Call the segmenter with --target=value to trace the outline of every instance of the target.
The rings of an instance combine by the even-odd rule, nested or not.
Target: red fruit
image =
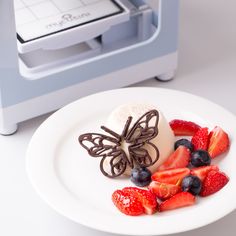
[[[204,180],[208,173],[212,170],[219,171],[219,170],[218,166],[212,165],[208,166],[206,166],[195,168],[194,167],[191,171],[191,175],[193,175],[199,177],[200,180],[203,181],[204,181]]]
[[[227,151],[229,147],[230,143],[228,135],[223,129],[218,126],[217,126],[210,132],[209,139],[209,143],[208,152],[212,159],[219,155]]]
[[[141,202],[132,194],[126,193],[120,190],[116,190],[112,195],[112,200],[116,207],[123,213],[127,215],[133,216],[137,216],[142,214],[144,213],[144,209]]]
[[[202,128],[198,130],[192,138],[192,140],[191,141],[194,147],[194,150],[200,150],[198,149],[207,150],[209,141],[208,136],[208,128]]]
[[[204,197],[208,196],[217,192],[221,189],[228,183],[229,179],[229,178],[225,173],[213,170],[207,174],[207,175],[203,183],[202,188],[200,195],[200,196]]]
[[[189,149],[188,149],[184,146],[179,146],[166,160],[163,164],[159,166],[158,170],[164,170],[176,168],[180,168],[187,167],[189,163],[190,159],[190,153]]]
[[[156,197],[153,193],[148,190],[142,189],[135,187],[127,187],[121,190],[125,193],[126,193],[134,195],[136,198],[137,196],[138,201],[140,201],[144,209],[146,214],[150,215],[155,213],[157,210],[158,204],[156,198]]]
[[[168,170],[160,171],[155,172],[152,176],[152,180],[162,183],[175,184],[179,185],[184,177],[190,174],[190,170],[187,168],[180,168],[176,169],[172,169]]]
[[[160,204],[159,210],[162,211],[170,210],[182,207],[189,206],[194,204],[196,200],[196,197],[191,194],[192,193],[186,192],[182,192],[178,193],[172,197],[166,200]]]
[[[169,124],[171,127],[173,131],[176,136],[193,136],[201,127],[195,123],[190,121],[181,120],[177,119],[175,119],[171,121],[170,120]]]
[[[156,182],[158,181],[152,181],[148,187],[150,190],[152,192],[160,199],[164,200],[169,198],[181,191],[181,190],[180,186],[171,184]]]

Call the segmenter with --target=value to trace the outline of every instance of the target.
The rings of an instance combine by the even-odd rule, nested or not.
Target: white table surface
[[[181,4],[179,52],[180,56],[178,73],[175,80],[167,83],[157,82],[154,78],[134,86],[152,86],[177,89],[193,93],[209,99],[223,106],[232,112],[236,114],[235,92],[236,84],[236,27],[235,29],[236,16],[235,12],[236,6],[235,0],[222,1],[206,0],[182,0]],[[108,236],[109,234],[100,232],[86,228],[67,219],[59,215],[46,205],[33,190],[28,180],[25,170],[25,162],[24,158],[27,145],[32,135],[38,126],[44,121],[47,116],[43,116],[23,123],[20,126],[18,133],[12,136],[6,137],[0,137],[0,216],[0,236],[76,236],[80,235],[91,236],[95,235],[102,236]],[[210,235],[219,236],[224,234],[228,236],[235,235],[236,225],[236,210],[222,219],[212,224],[196,230],[179,234],[179,236],[194,235],[208,236]]]

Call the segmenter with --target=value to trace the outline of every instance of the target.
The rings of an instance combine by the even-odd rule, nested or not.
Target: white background
[[[229,0],[225,1],[221,0],[181,0],[179,49],[179,67],[177,76],[173,81],[166,83],[157,82],[153,78],[137,85],[138,86],[153,86],[177,89],[190,92],[207,98],[221,105],[236,114],[236,29],[235,25],[236,21],[236,4],[235,0]],[[104,233],[95,231],[76,224],[60,216],[48,207],[37,195],[32,189],[25,172],[24,156],[27,144],[36,127],[47,117],[45,116],[23,123],[20,127],[19,132],[15,135],[8,137],[0,137],[0,230],[0,236],[76,236],[80,235],[89,236],[106,236],[111,235]],[[236,225],[236,211],[235,211],[217,222],[205,227],[189,232],[178,234],[176,236],[207,236],[211,235],[218,236],[224,235],[231,236],[235,235]],[[203,212],[202,217],[207,213]]]

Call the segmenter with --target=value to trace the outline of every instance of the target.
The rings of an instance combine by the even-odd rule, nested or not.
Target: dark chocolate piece
[[[158,130],[159,114],[157,110],[151,110],[140,117],[130,129],[129,128],[132,121],[132,117],[128,117],[121,136],[115,132],[104,126],[101,127],[105,132],[110,134],[113,137],[102,134],[94,133],[88,133],[80,135],[78,139],[83,148],[85,148],[92,157],[102,157],[100,164],[100,168],[102,173],[107,177],[114,178],[123,174],[128,166],[132,168],[139,166],[140,167],[148,167],[153,165],[158,160],[159,156],[159,150],[153,143],[149,142],[158,135]],[[155,151],[156,155],[153,161],[146,148],[147,146],[151,146]],[[125,152],[122,148],[122,142],[125,142],[129,144],[128,150],[129,154],[129,159]],[[110,168],[109,172],[106,171],[104,162],[108,160],[106,159],[109,158],[109,162]],[[151,121],[154,121],[154,125],[151,126]]]

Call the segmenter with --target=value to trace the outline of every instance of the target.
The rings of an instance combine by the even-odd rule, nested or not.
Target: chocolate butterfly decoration
[[[153,143],[149,142],[158,135],[158,130],[159,114],[157,110],[151,110],[140,117],[131,128],[129,128],[133,118],[129,116],[124,127],[122,134],[120,135],[104,126],[101,126],[101,129],[112,136],[96,133],[88,133],[80,135],[78,139],[83,148],[85,148],[92,157],[102,157],[100,164],[100,168],[102,173],[106,176],[112,178],[118,177],[123,174],[128,165],[131,169],[138,166],[143,167],[147,167],[151,166],[158,160],[159,156],[159,150]],[[148,145],[153,151],[154,149],[155,157],[152,159],[147,149],[146,149]],[[129,158],[126,153],[122,147],[122,145],[125,141],[128,146],[127,151],[129,154]],[[108,161],[110,166],[110,171],[109,172],[105,170],[105,161]]]

